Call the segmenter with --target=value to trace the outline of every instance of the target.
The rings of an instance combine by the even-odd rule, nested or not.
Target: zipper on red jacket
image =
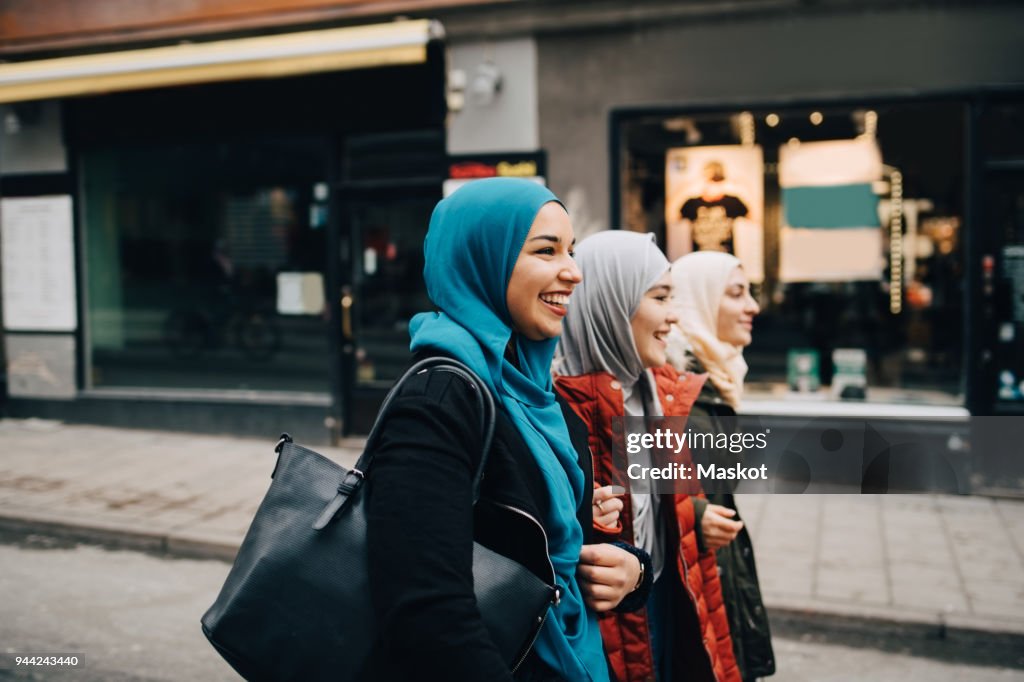
[[[682,530],[680,527],[680,545],[678,553],[684,569],[684,576],[682,576],[682,581],[687,592],[690,597],[690,600],[695,610],[698,622],[700,624],[699,610],[696,597],[690,588],[689,582],[686,575],[690,571],[682,547]],[[701,628],[702,642],[709,657],[709,662],[711,669],[716,681],[720,679],[715,671],[714,660],[715,656],[710,650],[710,646],[704,643],[703,625]],[[717,650],[717,641],[714,644]]]

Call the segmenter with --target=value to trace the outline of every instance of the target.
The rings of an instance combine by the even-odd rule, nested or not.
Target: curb
[[[972,635],[1007,635],[1021,638],[1022,650],[1024,652],[1024,620],[1001,619],[997,617],[981,617],[969,614],[902,607],[889,607],[835,603],[824,600],[782,598],[767,594],[765,598],[766,607],[773,613],[777,612],[791,618],[800,618],[810,613],[831,623],[838,628],[844,623],[873,622],[892,633],[897,632],[942,638],[951,633],[968,633]]]
[[[1007,629],[997,629],[1002,624],[975,619],[971,625],[919,621],[891,616],[839,613],[837,609],[792,608],[768,604],[767,608],[773,635],[804,641],[835,644],[857,648],[867,648],[893,653],[918,656],[953,663],[1024,670],[1024,633],[1021,624],[1006,622]]]
[[[794,599],[773,599],[766,594],[766,603],[773,633],[791,639],[807,640],[918,655],[953,662],[996,665],[1024,670],[1024,622],[1002,621],[961,614],[948,614],[904,609],[901,614],[879,607],[842,605]],[[44,535],[63,540],[97,545],[114,550],[127,549],[170,558],[233,561],[240,543],[238,536],[226,533],[159,533],[149,527],[93,520],[90,524],[75,523],[59,516],[21,509],[18,515],[0,512],[0,531],[19,536]]]
[[[164,534],[116,523],[84,525],[41,514],[33,514],[32,518],[6,515],[0,512],[0,531],[22,536],[41,534],[64,540],[96,545],[113,550],[131,550],[174,558],[218,560],[230,563],[234,560],[239,544],[238,540],[214,535]]]

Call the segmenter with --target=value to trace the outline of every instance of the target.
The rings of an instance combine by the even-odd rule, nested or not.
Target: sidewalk
[[[770,611],[787,616],[921,629],[941,635],[958,630],[1024,636],[1024,502],[984,498],[924,495],[876,496],[740,495],[738,505],[754,539],[762,588]],[[28,420],[0,420],[0,529],[43,532],[175,555],[232,558],[268,485],[276,457],[269,441],[121,429]],[[361,442],[355,439],[342,448],[319,448],[320,453],[350,467],[358,455]]]

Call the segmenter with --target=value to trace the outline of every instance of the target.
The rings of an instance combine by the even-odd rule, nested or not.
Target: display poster
[[[873,137],[848,140],[784,144],[779,151],[779,179],[782,209],[782,222],[779,238],[779,279],[784,282],[816,282],[870,280],[880,280],[884,269],[883,236],[879,216],[878,199],[872,184],[882,178],[882,160],[880,151]]]
[[[0,200],[0,245],[2,249],[3,321],[7,331],[74,331],[77,327],[76,290],[72,220],[72,201],[69,195],[29,198],[8,198]]]
[[[729,145],[679,148],[668,149],[666,156],[666,254],[671,261],[693,251],[705,250],[732,253],[740,259],[751,282],[760,283],[764,278],[763,214],[764,208],[764,165],[762,148],[754,145]]]
[[[281,272],[276,275],[277,285],[277,298],[276,309],[278,314],[285,315],[322,315],[325,306],[324,279],[322,274],[318,272]]]

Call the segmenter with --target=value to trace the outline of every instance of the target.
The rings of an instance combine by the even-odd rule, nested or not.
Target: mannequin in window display
[[[738,197],[730,193],[736,190],[727,184],[724,165],[718,161],[709,161],[704,168],[705,184],[700,195],[686,200],[679,211],[683,219],[689,221],[693,251],[715,251],[734,254],[734,221],[738,218],[745,218],[750,213],[747,205]]]

